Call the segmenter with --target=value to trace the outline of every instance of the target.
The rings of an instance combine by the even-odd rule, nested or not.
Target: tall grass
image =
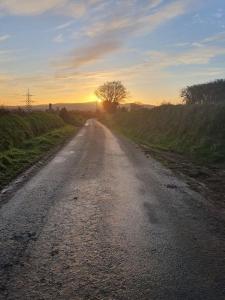
[[[39,112],[25,113],[21,112],[15,113],[10,112],[0,109],[0,189],[9,182],[9,181],[26,168],[32,164],[54,147],[64,142],[76,132],[78,126],[68,125],[67,119],[64,121],[57,113]],[[73,118],[74,123],[78,118],[80,127],[85,120],[85,119],[74,113]]]
[[[55,114],[44,112],[33,112],[33,113],[21,115],[12,113],[6,113],[0,116],[0,151],[8,150],[12,147],[17,147],[21,145],[25,140],[38,136],[54,129],[60,128],[65,125],[64,121],[57,115]]]
[[[207,105],[163,105],[149,110],[145,110],[126,112],[118,112],[113,116],[107,117],[106,122],[111,125],[118,128],[124,133],[138,142],[142,143],[163,149],[185,154],[199,161],[216,162],[225,161],[225,106]]]
[[[26,140],[21,144],[19,148],[13,148],[13,147],[8,150],[0,152],[0,189],[5,185],[13,178],[22,171],[29,166],[39,159],[55,146],[62,143],[74,134],[78,130],[73,126],[67,125],[60,128],[55,129],[40,136],[36,137]]]

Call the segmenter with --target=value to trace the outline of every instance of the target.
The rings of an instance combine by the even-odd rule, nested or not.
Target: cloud
[[[165,6],[160,10],[154,14],[146,17],[141,20],[139,24],[144,25],[149,28],[146,29],[153,30],[159,26],[171,20],[188,12],[193,1],[189,0],[183,1],[176,1],[169,4]]]
[[[63,34],[58,34],[53,40],[53,42],[59,43],[63,43],[64,41]]]
[[[62,30],[71,26],[74,22],[73,20],[68,22],[67,22],[57,26],[53,29],[57,30]]]
[[[144,33],[151,32],[159,26],[187,12],[194,0],[185,0],[183,1],[174,1],[168,4],[161,7],[153,12],[152,8],[157,6],[163,1],[151,1],[148,7],[138,5],[137,1],[126,2],[121,5],[114,7],[115,14],[108,15],[103,19],[98,21],[94,20],[94,24],[89,24],[89,25],[84,32],[87,36],[92,37],[97,37],[101,35],[109,34],[113,33],[118,35],[130,33]]]
[[[71,69],[58,72],[56,78],[60,81],[66,81],[74,83],[90,84],[95,87],[102,82],[116,78],[125,82],[129,82],[133,80],[137,83],[144,84],[151,82],[155,84],[160,82],[163,80],[167,81],[176,76],[171,69],[171,67],[182,66],[199,66],[196,72],[188,68],[184,70],[182,74],[185,78],[189,78],[192,71],[193,78],[200,76],[206,78],[218,76],[225,73],[222,68],[212,68],[210,65],[211,60],[216,57],[221,55],[225,55],[225,49],[221,47],[213,47],[209,46],[205,48],[200,48],[194,47],[188,51],[179,53],[171,53],[156,51],[151,51],[147,53],[148,60],[143,61],[145,62],[136,63],[126,67],[116,68],[107,71],[105,70],[101,70],[90,72],[75,71],[78,64],[83,64],[83,61],[75,61],[75,68],[71,65]]]
[[[223,18],[224,14],[224,13],[223,9],[218,9],[217,11],[213,16],[218,19],[219,19]]]
[[[63,67],[68,69],[73,68],[77,68],[100,59],[106,55],[116,51],[117,50],[121,48],[121,44],[119,41],[110,39],[100,40],[95,41],[95,43],[91,43],[90,45],[77,49],[71,53],[69,57],[63,62]]]
[[[225,48],[221,47],[213,46],[209,46],[204,48],[194,47],[188,51],[180,53],[167,53],[155,51],[151,51],[148,53],[149,57],[149,59],[147,63],[152,68],[164,69],[175,66],[184,65],[205,65],[209,64],[212,59],[218,56],[225,55]]]
[[[225,48],[221,47],[212,46],[212,47],[199,48],[195,48],[195,49],[183,54],[177,56],[177,64],[187,64],[185,65],[192,64],[196,64],[194,65],[201,64],[208,64],[212,58],[222,55],[225,55]]]
[[[0,12],[4,14],[15,15],[30,16],[35,15],[39,15],[48,12],[53,12],[57,14],[70,16],[75,17],[80,17],[84,15],[88,9],[100,4],[100,1],[86,0],[87,1],[79,0],[18,0],[0,0]]]
[[[11,36],[7,34],[5,35],[0,36],[0,42],[2,42],[8,40]]]
[[[147,7],[152,8],[154,8],[158,6],[162,3],[163,3],[164,0],[150,0],[149,2],[149,6]]]
[[[217,41],[225,41],[225,33],[224,31],[219,33],[206,38],[203,40],[202,39],[202,43],[209,43]]]
[[[15,0],[2,0],[0,3],[0,10],[4,13],[15,15],[36,15],[41,14],[47,11],[61,7],[67,3],[69,1],[65,0],[19,0],[21,1]]]
[[[116,18],[114,13],[106,19],[104,18],[97,23],[95,19],[95,24],[90,23],[88,27],[84,29],[83,34],[90,38],[89,43],[83,47],[75,49],[69,56],[66,64],[68,68],[77,68],[87,64],[92,63],[123,47],[126,41],[134,35],[145,34],[150,32],[172,19],[185,13],[188,9],[193,0],[175,1],[166,5],[155,11],[150,10],[146,12],[146,9],[141,6],[138,6],[139,11],[133,9],[133,4],[130,8],[130,5],[137,2],[133,0],[124,3],[117,8],[115,4],[115,13],[119,8]],[[149,1],[154,7],[160,4],[163,1]]]
[[[217,33],[213,35],[212,35],[200,40],[201,41],[189,42],[175,43],[175,44],[171,46],[175,47],[186,47],[184,48],[193,47],[200,48],[207,47],[209,43],[210,44],[218,45],[225,41],[225,31],[224,31]]]
[[[115,42],[122,48],[126,41],[132,37],[137,36],[144,35],[153,31],[158,27],[162,25],[170,20],[187,12],[188,4],[193,2],[188,0],[183,2],[177,1],[173,2],[152,13],[151,8],[146,15],[146,8],[141,8],[140,12],[130,13],[126,11],[127,7],[124,7],[124,11],[121,7],[120,10],[120,14],[115,17],[110,18],[106,21],[98,22],[86,30],[85,35],[91,38],[96,45],[97,42],[102,43],[106,39],[111,39]],[[148,8],[156,7],[163,2],[161,1],[150,1],[150,5]],[[116,50],[119,48],[117,46]]]
[[[68,5],[65,5],[63,10],[63,14],[73,17],[82,17],[84,15],[88,8],[88,5],[81,1],[77,1],[77,4],[71,1],[66,4]]]

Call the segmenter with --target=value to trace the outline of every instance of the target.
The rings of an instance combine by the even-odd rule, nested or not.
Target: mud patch
[[[225,208],[225,193],[224,189],[225,183],[225,167],[223,164],[219,165],[201,165],[194,162],[182,155],[177,154],[172,152],[160,150],[153,148],[148,147],[144,145],[140,145],[141,149],[145,152],[146,157],[151,156],[159,161],[168,168],[172,170],[177,176],[182,178],[192,189],[200,193],[207,199],[216,204],[216,206]],[[177,189],[178,187],[172,184],[170,184],[165,186],[170,189]]]

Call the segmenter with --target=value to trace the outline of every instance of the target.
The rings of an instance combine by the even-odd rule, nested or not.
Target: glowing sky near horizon
[[[28,86],[34,95],[35,103],[78,102],[91,101],[95,99],[93,92],[98,86],[106,81],[115,80],[121,80],[130,92],[129,102],[138,101],[151,104],[158,104],[164,101],[178,102],[181,88],[190,84],[203,82],[225,77],[225,0],[107,0],[0,0],[0,105],[21,105]]]

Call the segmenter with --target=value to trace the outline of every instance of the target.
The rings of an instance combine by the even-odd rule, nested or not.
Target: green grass
[[[23,141],[20,140],[19,147],[11,147],[10,149],[0,152],[0,188],[1,188],[17,175],[35,162],[55,146],[63,143],[76,132],[77,128],[73,126],[67,125],[60,128],[51,131],[41,135],[37,137],[30,138]]]
[[[121,132],[138,143],[164,150],[171,151],[186,155],[195,161],[201,163],[218,163],[225,162],[225,106],[207,105],[163,105],[153,109],[127,112],[118,112],[114,115],[104,117],[103,121],[110,127]]]
[[[21,115],[14,113],[7,113],[7,112],[0,116],[0,151],[8,150],[13,147],[20,147],[24,141],[48,132],[48,131],[65,126],[64,121],[56,114],[44,112],[34,112],[27,114],[21,114]]]

